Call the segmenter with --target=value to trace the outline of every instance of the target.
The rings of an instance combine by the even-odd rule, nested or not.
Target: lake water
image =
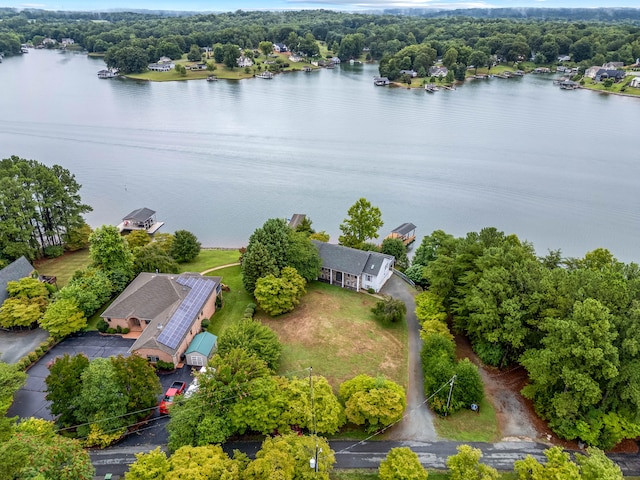
[[[533,242],[539,255],[559,247],[566,256],[580,256],[597,247],[609,248],[620,260],[640,262],[640,155],[638,151],[639,99],[603,95],[587,91],[563,91],[552,85],[551,76],[533,75],[511,80],[475,80],[453,90],[434,93],[373,86],[376,65],[348,66],[315,72],[283,74],[273,80],[152,82],[98,79],[95,72],[104,67],[103,61],[77,54],[32,50],[29,54],[4,60],[0,67],[0,158],[16,155],[68,168],[82,185],[82,199],[95,209],[86,217],[90,225],[117,224],[129,211],[145,206],[156,210],[158,219],[167,222],[162,231],[191,230],[207,246],[232,247],[244,245],[252,231],[270,217],[289,217],[294,213],[307,213],[317,230],[326,230],[335,242],[349,206],[363,196],[381,209],[385,223],[380,237],[404,221],[417,224],[419,238],[439,228],[458,236],[490,225]]]

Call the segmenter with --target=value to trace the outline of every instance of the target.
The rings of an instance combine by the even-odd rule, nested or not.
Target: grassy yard
[[[90,264],[89,249],[85,249],[74,252],[68,253],[60,257],[38,261],[34,265],[40,275],[57,276],[57,284],[60,289],[66,285],[76,271],[84,269]]]
[[[223,292],[224,307],[218,310],[211,319],[208,331],[219,336],[228,326],[242,318],[245,309],[248,303],[252,303],[255,300],[244,289],[242,283],[240,266],[233,266],[211,272],[209,275],[222,277],[222,282],[230,288],[230,292]]]
[[[195,272],[199,273],[211,268],[237,263],[239,260],[240,255],[239,250],[235,249],[228,250],[226,249],[202,249],[199,255],[192,262],[180,264],[180,272]]]
[[[609,87],[605,87],[602,82],[596,82],[589,78],[585,78],[585,84],[581,86],[587,89],[610,93],[620,93],[628,95],[640,96],[640,88],[635,88],[627,86],[631,81],[631,77],[627,77],[627,79],[618,83],[615,83]]]
[[[467,410],[462,410],[449,417],[441,417],[434,414],[434,425],[439,436],[452,440],[467,442],[491,442],[498,441],[500,437],[497,424],[497,420],[495,410],[489,401],[485,399],[480,403],[480,414]]]
[[[344,381],[362,373],[374,376],[382,375],[406,387],[407,381],[407,330],[405,322],[387,329],[374,320],[370,311],[376,300],[367,294],[356,293],[319,282],[313,282],[307,286],[307,293],[293,312],[273,319],[259,312],[255,317],[272,328],[278,335],[284,347],[279,374],[299,374],[312,365],[315,373],[326,377],[334,388]]]

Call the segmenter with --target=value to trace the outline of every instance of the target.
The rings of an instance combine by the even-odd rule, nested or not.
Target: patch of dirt
[[[502,437],[502,441],[513,441],[532,440],[553,445],[557,445],[569,450],[580,450],[579,442],[563,440],[557,437],[543,420],[538,417],[531,401],[521,396],[520,392],[527,383],[528,379],[526,370],[520,366],[504,371],[484,365],[473,351],[467,338],[458,334],[455,338],[456,344],[456,355],[459,359],[468,358],[478,367],[484,383],[486,396],[496,410],[499,431]],[[632,440],[625,440],[610,451],[618,453],[638,453],[638,443]]]

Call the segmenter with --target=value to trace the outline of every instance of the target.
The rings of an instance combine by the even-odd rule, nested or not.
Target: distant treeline
[[[615,61],[633,63],[640,55],[640,9],[477,9],[427,13],[434,17],[384,14],[358,14],[323,10],[270,12],[258,11],[176,16],[172,17],[155,14],[123,13],[79,13],[0,9],[0,50],[8,54],[17,53],[22,42],[37,44],[47,37],[59,41],[65,37],[73,38],[76,44],[90,52],[105,53],[111,48],[133,47],[150,62],[164,55],[172,57],[189,52],[193,46],[235,45],[244,50],[258,49],[260,42],[286,43],[295,50],[301,40],[325,42],[330,53],[344,59],[363,55],[372,60],[390,59],[407,47],[420,46],[416,52],[429,48],[429,55],[443,56],[451,48],[455,48],[457,68],[468,66],[474,52],[479,52],[488,57],[503,57],[507,60],[538,58],[539,63],[556,63],[558,55],[570,55],[573,62],[587,65]],[[411,52],[397,62],[412,65],[415,60]]]
[[[392,15],[404,15],[426,17],[453,17],[464,16],[476,18],[534,19],[551,20],[582,21],[640,21],[640,9],[636,8],[550,8],[522,7],[520,8],[477,8],[446,10],[424,9],[385,9],[382,13]]]

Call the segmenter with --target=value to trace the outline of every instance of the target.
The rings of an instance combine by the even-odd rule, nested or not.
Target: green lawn
[[[448,417],[441,417],[434,414],[434,425],[439,436],[451,440],[467,442],[494,442],[500,439],[495,410],[489,401],[485,398],[480,404],[480,414],[467,410],[462,410]]]
[[[237,263],[239,261],[240,253],[238,249],[202,249],[199,255],[192,262],[180,264],[180,272],[195,272],[199,273],[211,268]]]
[[[208,331],[219,336],[228,326],[242,318],[245,309],[248,303],[252,303],[255,300],[244,289],[242,285],[240,266],[233,266],[211,272],[209,275],[222,277],[222,282],[230,288],[230,292],[223,292],[224,306],[215,313],[211,319]]]
[[[377,299],[362,293],[357,293],[319,282],[311,282],[307,287],[307,293],[293,312],[272,319],[259,311],[255,317],[272,328],[278,335],[284,347],[279,374],[298,374],[311,365],[318,374],[324,376],[335,389],[344,381],[362,373],[374,376],[383,375],[407,388],[407,330],[405,322],[386,329],[374,319],[370,311]]]
[[[67,253],[63,256],[51,259],[45,259],[35,262],[35,267],[40,275],[57,276],[57,284],[59,288],[64,287],[68,282],[76,271],[84,269],[89,266],[90,261],[88,248],[74,252]]]
[[[622,93],[628,95],[640,96],[640,88],[633,88],[628,86],[632,78],[627,77],[627,79],[618,83],[614,83],[611,87],[606,88],[602,82],[595,82],[591,79],[585,77],[585,85],[580,85],[587,89],[594,90],[603,92],[616,93]]]

